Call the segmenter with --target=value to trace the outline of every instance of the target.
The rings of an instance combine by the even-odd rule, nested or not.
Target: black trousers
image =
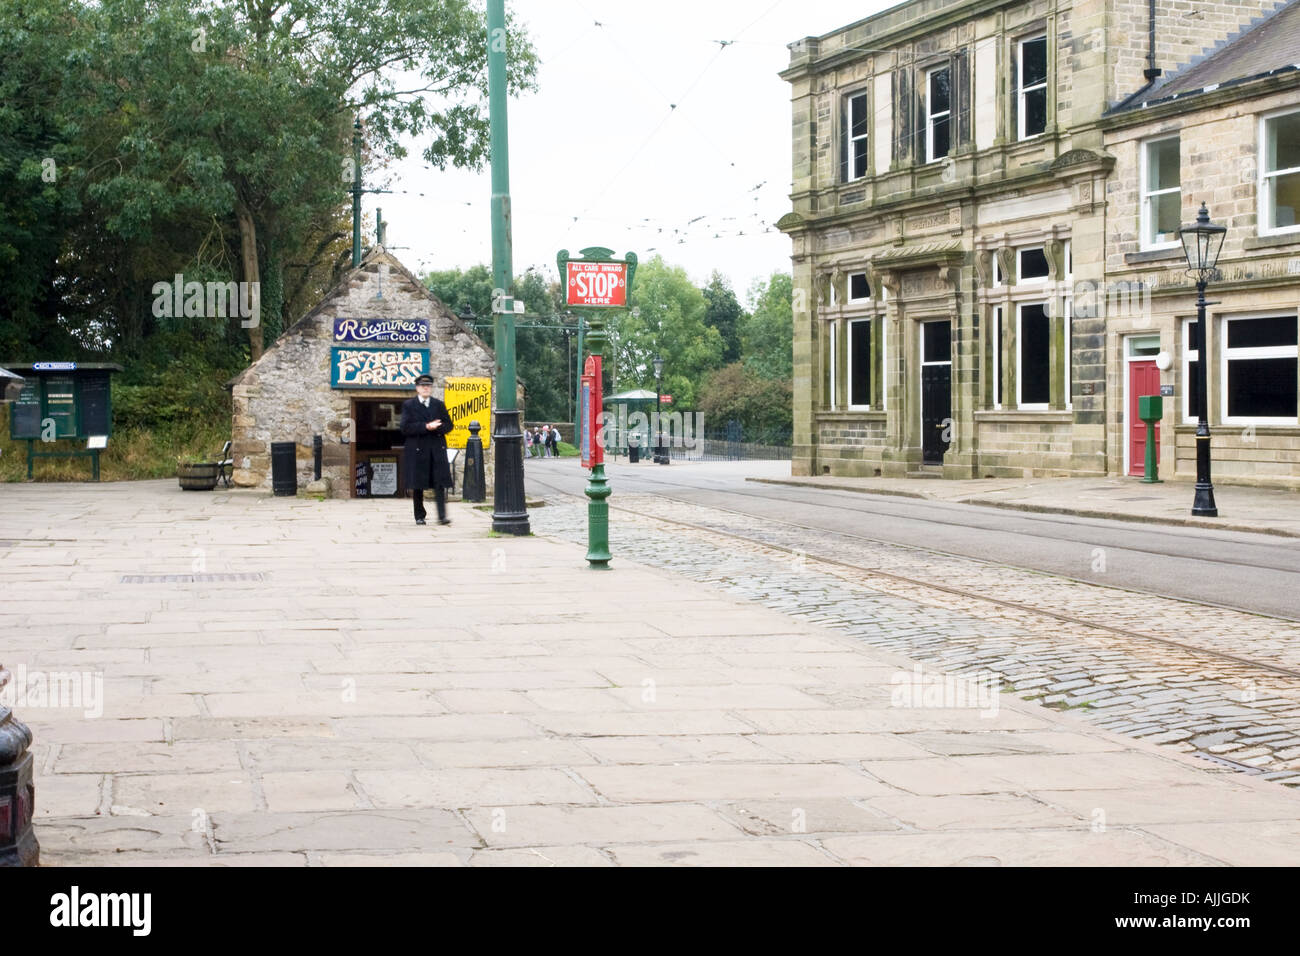
[[[439,487],[434,490],[436,511],[439,520],[444,520],[446,516],[446,487]],[[423,520],[428,516],[424,506],[423,495],[423,490],[416,489],[412,491],[414,506],[414,517],[418,520]]]

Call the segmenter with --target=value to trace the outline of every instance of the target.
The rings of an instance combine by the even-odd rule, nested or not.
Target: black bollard
[[[32,740],[30,730],[15,718],[8,708],[0,703],[0,867],[34,867],[39,865],[39,848],[32,825],[34,810],[34,794],[32,758],[28,750]],[[0,693],[10,679],[10,674],[0,664]]]
[[[314,481],[320,481],[322,474],[323,440],[322,435],[315,435],[313,439],[314,473]]]
[[[468,427],[470,433],[465,452],[464,472],[462,482],[462,500],[468,502],[483,502],[485,498],[485,465],[482,442],[479,436],[481,425],[476,421],[471,421]]]

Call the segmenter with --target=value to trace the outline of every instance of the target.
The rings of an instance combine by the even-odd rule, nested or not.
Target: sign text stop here
[[[571,306],[600,306],[621,307],[626,306],[627,266],[626,262],[599,262],[569,261],[567,265],[567,288],[566,305]]]

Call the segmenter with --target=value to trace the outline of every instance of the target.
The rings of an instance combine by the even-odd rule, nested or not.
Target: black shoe
[[[426,520],[422,518],[416,518],[415,522],[417,526],[422,526],[426,525]]]
[[[437,523],[444,526],[452,524],[451,523],[450,519],[440,518]]]

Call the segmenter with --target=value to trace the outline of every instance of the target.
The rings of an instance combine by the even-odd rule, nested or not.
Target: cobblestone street
[[[1300,671],[1300,625],[1287,621],[1084,583],[937,553],[872,542],[850,534],[819,533],[814,540],[801,528],[647,494],[612,498],[611,536],[614,553],[723,588],[727,592],[959,674],[994,677],[1022,698],[1079,714],[1105,728],[1205,756],[1216,766],[1263,776],[1289,786],[1300,786],[1300,679],[1249,662]],[[533,514],[533,530],[574,541],[585,540],[585,502],[557,494]],[[1105,557],[1081,550],[1080,563]],[[697,531],[659,519],[708,528]],[[819,561],[822,556],[856,567]]]

